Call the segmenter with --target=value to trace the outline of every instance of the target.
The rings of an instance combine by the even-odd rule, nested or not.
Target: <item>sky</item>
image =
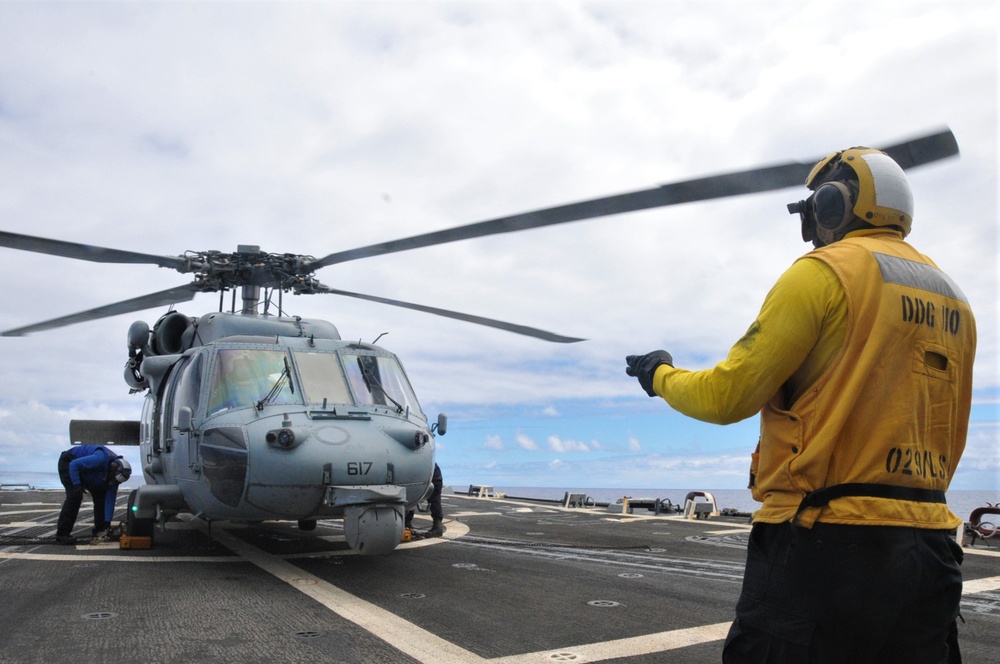
[[[962,155],[908,172],[916,204],[911,242],[953,277],[970,299],[980,328],[968,446],[951,488],[1000,490],[1000,358],[998,354],[998,3],[934,1],[801,2],[679,2],[0,2],[0,230],[161,255],[257,244],[266,252],[319,255],[503,216],[728,171],[818,158],[855,145],[882,146],[950,126]],[[574,344],[555,344],[429,315],[336,296],[285,296],[285,309],[296,315],[332,320],[345,338],[374,341],[398,354],[429,418],[447,413],[450,430],[436,442],[446,484],[514,487],[739,489],[745,486],[759,418],[725,426],[697,422],[648,397],[624,371],[624,356],[664,348],[685,369],[711,368],[747,329],[775,278],[808,249],[785,205],[806,197],[805,187],[639,212],[427,248],[330,266],[316,275],[329,286],[510,321],[588,340]],[[126,331],[134,320],[153,322],[164,310],[149,310],[0,341],[0,470],[54,471],[72,419],[138,419],[143,401],[125,385]],[[0,248],[3,330],[188,283],[187,277],[155,266],[104,265]],[[200,295],[177,309],[192,317],[217,309],[218,296]]]

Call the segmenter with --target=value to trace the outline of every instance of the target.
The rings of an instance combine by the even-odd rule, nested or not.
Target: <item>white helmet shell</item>
[[[117,471],[114,477],[114,481],[119,484],[123,484],[130,478],[132,471],[130,463],[122,457],[118,457],[114,462],[117,466]]]

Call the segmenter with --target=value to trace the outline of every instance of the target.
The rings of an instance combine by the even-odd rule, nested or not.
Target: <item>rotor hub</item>
[[[195,278],[195,287],[202,292],[216,292],[246,286],[253,286],[305,294],[324,292],[327,288],[313,277],[314,268],[309,265],[315,262],[315,258],[307,255],[266,253],[255,247],[242,247],[236,252],[228,253],[216,251],[186,252],[183,257]]]

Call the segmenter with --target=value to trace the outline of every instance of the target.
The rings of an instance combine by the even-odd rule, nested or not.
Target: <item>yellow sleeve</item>
[[[753,416],[784,386],[789,393],[800,394],[803,385],[795,384],[801,380],[814,381],[826,367],[843,342],[847,308],[844,291],[832,270],[820,261],[808,258],[797,261],[780,277],[766,297],[759,314],[744,336],[733,346],[725,360],[711,369],[692,371],[661,365],[654,374],[653,389],[676,410],[693,418],[719,424],[729,424]]]

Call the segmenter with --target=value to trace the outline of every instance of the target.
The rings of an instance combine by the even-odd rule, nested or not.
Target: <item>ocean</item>
[[[706,491],[713,495],[720,509],[732,508],[740,512],[753,513],[760,505],[752,499],[750,490],[746,489],[642,489],[616,488],[554,488],[532,487],[508,487],[494,486],[494,491],[503,492],[509,497],[518,497],[562,500],[566,492],[575,493],[585,493],[596,502],[605,503],[612,503],[626,496],[633,498],[655,498],[668,499],[675,505],[679,504],[683,506],[684,500],[690,491]],[[995,490],[949,490],[946,495],[949,506],[956,515],[967,520],[974,509],[990,504],[1000,504],[1000,489]],[[456,487],[457,491],[464,491],[467,487]]]
[[[609,488],[493,486],[494,492],[502,492],[511,497],[562,500],[566,492],[586,494],[596,502],[612,503],[626,496],[633,498],[655,498],[668,499],[674,504],[682,505],[688,493],[694,489]],[[990,504],[1000,504],[1000,489],[994,490],[952,490],[947,493],[948,503],[954,513],[967,520],[974,509]],[[62,486],[56,473],[35,472],[13,472],[0,470],[0,486],[11,488],[61,489]],[[760,505],[752,499],[749,489],[695,489],[712,493],[720,509],[730,508],[742,512],[753,512]],[[143,483],[141,475],[132,478],[124,485],[127,489],[137,487]],[[465,491],[467,486],[452,485],[455,490]]]

